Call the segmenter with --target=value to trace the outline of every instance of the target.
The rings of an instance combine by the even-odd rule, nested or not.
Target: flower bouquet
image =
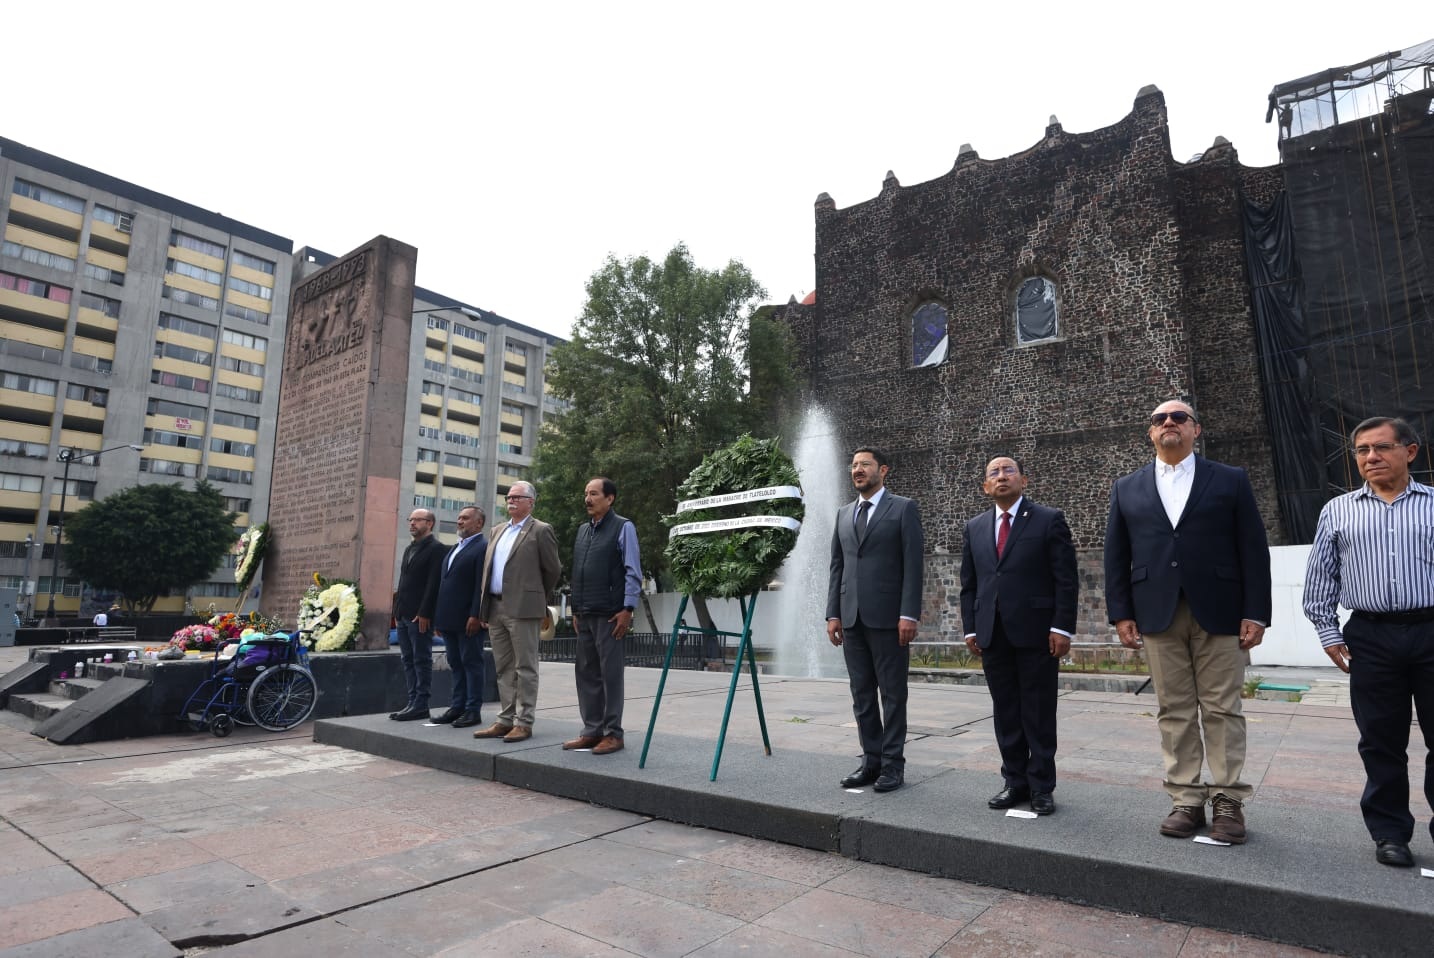
[[[241,601],[252,584],[271,539],[268,523],[260,523],[249,528],[241,536],[233,549],[237,559],[235,566],[235,580]]]
[[[182,628],[174,633],[169,642],[169,648],[177,650],[182,653],[192,651],[213,651],[220,640],[220,635],[214,627],[208,624],[196,624]]]
[[[338,579],[328,580],[315,572],[313,586],[308,588],[301,599],[296,628],[303,633],[302,639],[309,649],[318,652],[350,650],[355,647],[364,609],[357,583]]]

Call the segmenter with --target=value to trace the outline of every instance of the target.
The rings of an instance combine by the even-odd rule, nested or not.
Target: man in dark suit
[[[1105,544],[1107,612],[1124,646],[1145,649],[1158,701],[1158,718],[1165,768],[1165,788],[1174,806],[1159,828],[1162,834],[1186,839],[1206,823],[1205,802],[1212,804],[1211,838],[1236,845],[1247,838],[1243,804],[1253,791],[1241,778],[1246,753],[1246,730],[1241,708],[1241,693],[1249,649],[1260,643],[1272,611],[1270,561],[1265,530],[1245,471],[1202,458],[1192,451],[1202,429],[1190,405],[1170,400],[1155,408],[1147,431],[1155,449],[1155,461],[1113,483]],[[1202,781],[1202,764],[1208,760],[1211,781]]]
[[[476,506],[467,506],[457,516],[458,542],[449,550],[442,563],[433,623],[435,634],[442,636],[452,679],[451,708],[432,721],[438,724],[451,723],[455,729],[477,725],[481,720],[484,675],[483,642],[485,635],[478,616],[481,595],[480,574],[487,542],[482,532],[486,517],[482,509]]]
[[[1023,495],[1028,481],[1020,460],[1002,456],[991,460],[986,469],[983,489],[996,505],[966,523],[961,570],[961,606],[966,645],[980,657],[993,703],[994,730],[1002,759],[1003,790],[987,802],[992,809],[1006,809],[1027,800],[1038,816],[1054,813],[1057,696],[1060,658],[1068,652],[1077,617],[1077,565],[1072,536],[1062,511],[1032,502]]]
[[[480,739],[501,738],[510,744],[531,738],[538,687],[538,648],[541,624],[546,614],[561,570],[555,534],[551,526],[532,516],[537,492],[526,480],[513,483],[506,497],[510,520],[496,529],[486,551],[481,577],[480,626],[488,629],[497,673],[501,710],[494,724],[473,734]]]
[[[842,648],[849,675],[855,717],[863,752],[863,765],[841,781],[842,788],[858,788],[872,783],[877,793],[900,789],[904,779],[904,751],[910,642],[916,637],[921,610],[924,564],[923,536],[918,507],[913,500],[889,492],[884,485],[890,466],[885,453],[867,446],[854,452],[850,474],[859,499],[840,508],[832,541],[826,631],[831,643]]]
[[[393,609],[408,700],[404,709],[390,714],[388,718],[402,721],[425,720],[429,717],[429,705],[432,665],[432,619],[437,593],[439,565],[446,551],[433,534],[435,519],[431,509],[414,509],[408,520],[411,542],[402,556],[398,583],[393,595]]]

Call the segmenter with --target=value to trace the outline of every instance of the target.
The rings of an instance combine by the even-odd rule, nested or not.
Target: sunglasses
[[[1187,422],[1193,420],[1195,417],[1189,413],[1184,411],[1177,410],[1169,412],[1156,412],[1151,415],[1150,419],[1151,425],[1158,426],[1164,424],[1167,419],[1178,425],[1183,425]]]

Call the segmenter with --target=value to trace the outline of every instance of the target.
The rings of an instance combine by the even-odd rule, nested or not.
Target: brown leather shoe
[[[531,738],[532,732],[531,727],[515,725],[503,737],[503,741],[507,743],[514,743],[523,741]]]
[[[571,740],[563,742],[562,750],[572,750],[589,749],[599,744],[603,740],[598,736],[580,736]]]
[[[1179,838],[1191,838],[1199,828],[1204,826],[1206,822],[1204,806],[1176,805],[1162,823],[1159,830],[1162,835]]]
[[[503,738],[512,730],[513,726],[495,723],[487,728],[474,732],[472,736],[476,739]]]
[[[1210,838],[1232,844],[1243,844],[1246,840],[1246,826],[1241,803],[1222,794],[1216,794],[1212,799],[1213,812]]]
[[[624,744],[622,739],[614,736],[605,736],[593,749],[593,755],[603,755],[610,754],[623,749]]]

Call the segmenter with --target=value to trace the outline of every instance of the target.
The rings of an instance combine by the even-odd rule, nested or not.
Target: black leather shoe
[[[452,727],[457,728],[464,728],[477,725],[481,722],[481,717],[479,713],[471,710],[462,713],[456,719],[452,720]]]
[[[430,719],[430,711],[426,708],[409,707],[394,716],[395,720],[400,721],[415,721],[422,720],[426,721]]]
[[[882,770],[863,766],[842,780],[842,789],[863,789],[871,783],[882,777]]]
[[[1029,799],[1030,795],[1028,789],[1008,786],[988,800],[988,807],[992,809],[1008,809]]]
[[[1041,816],[1051,815],[1055,812],[1056,808],[1052,794],[1048,792],[1033,792],[1030,799],[1031,810]]]
[[[407,705],[404,709],[389,713],[387,717],[391,720],[397,720],[402,711],[407,711]]]
[[[464,710],[451,707],[438,717],[432,719],[434,724],[446,724],[453,723],[464,714]]]
[[[885,793],[899,789],[904,783],[904,774],[902,770],[893,771],[883,771],[876,780],[872,790],[878,793]]]
[[[1398,867],[1412,867],[1415,863],[1413,856],[1407,843],[1392,841],[1376,841],[1376,860],[1381,864]]]

